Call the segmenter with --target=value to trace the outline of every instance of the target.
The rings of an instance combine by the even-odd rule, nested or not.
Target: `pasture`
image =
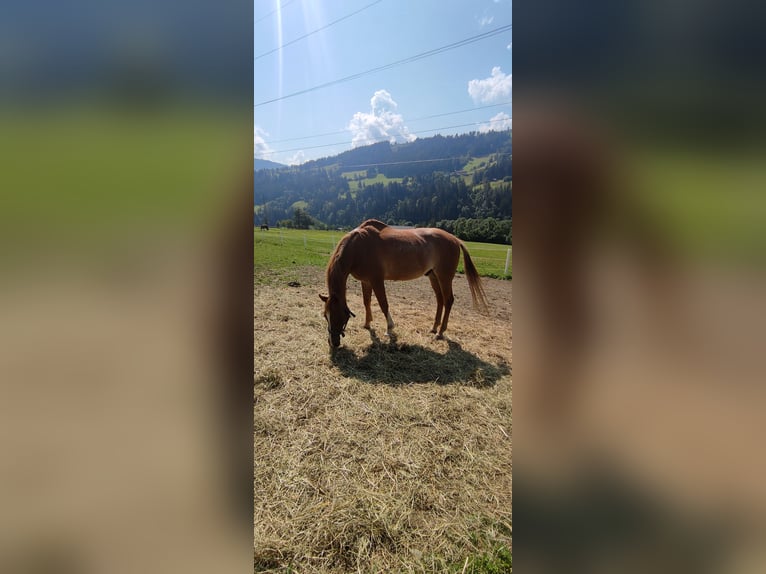
[[[324,243],[329,238],[340,239],[342,233],[285,231],[281,241],[298,243],[287,249],[280,244],[279,231],[256,232],[255,257],[254,336],[254,565],[259,572],[510,572],[512,543],[511,281],[483,279],[491,309],[488,317],[473,309],[466,279],[460,274],[454,279],[455,303],[445,341],[429,333],[436,305],[428,279],[386,283],[396,335],[391,341],[384,337],[385,320],[373,298],[373,331],[364,330],[360,283],[350,277],[348,285],[348,305],[358,316],[349,322],[342,348],[330,354],[319,292],[325,292],[324,269],[331,246]],[[480,273],[485,267],[476,247],[468,245]]]
[[[356,177],[360,177],[367,174],[366,170],[360,170],[362,171],[343,172],[342,174],[348,181],[350,191],[355,192],[359,190],[362,185],[368,186],[380,183],[385,185],[391,182],[396,182],[400,183],[404,180],[401,177],[389,178],[379,172],[374,178],[353,179]]]
[[[267,271],[276,268],[289,270],[292,266],[319,266],[324,267],[336,243],[345,233],[341,231],[321,231],[272,228],[268,231],[254,230],[254,261],[256,272],[256,283],[260,279],[259,270]],[[489,277],[510,279],[512,275],[512,254],[508,267],[508,275],[505,274],[505,265],[508,250],[511,246],[474,242],[464,242],[480,274],[485,277]],[[457,272],[463,273],[462,255]]]

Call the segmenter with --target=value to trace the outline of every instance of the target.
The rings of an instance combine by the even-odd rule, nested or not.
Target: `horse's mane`
[[[328,288],[332,291],[337,290],[341,291],[345,297],[345,279],[347,274],[341,265],[341,258],[345,248],[352,234],[348,234],[340,239],[331,255],[329,263],[326,272],[326,276]]]
[[[359,231],[369,227],[380,231],[389,226],[388,225],[376,219],[368,219],[358,226],[358,228],[352,231],[341,238],[331,255],[329,263],[326,272],[327,285],[331,292],[337,291],[345,297],[345,293],[346,287],[345,280],[348,274],[348,261],[344,266],[341,262],[346,247],[354,238],[359,236]]]

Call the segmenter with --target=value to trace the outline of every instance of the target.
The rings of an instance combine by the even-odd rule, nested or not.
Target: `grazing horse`
[[[437,338],[442,339],[454,300],[452,285],[462,249],[465,270],[474,304],[486,310],[487,304],[480,278],[465,246],[460,240],[443,230],[434,228],[396,229],[374,219],[368,219],[341,239],[331,256],[327,269],[328,296],[320,295],[325,304],[324,315],[328,325],[328,341],[332,347],[338,347],[350,317],[355,316],[347,306],[346,295],[347,278],[350,274],[361,282],[365,311],[365,328],[369,329],[372,321],[371,296],[374,292],[387,321],[386,335],[390,336],[394,324],[389,310],[384,280],[412,280],[424,275],[428,277],[436,296],[437,308],[432,333],[438,333]]]
[[[269,230],[269,226],[267,224],[263,224],[260,226],[260,230],[264,230],[268,231]]]

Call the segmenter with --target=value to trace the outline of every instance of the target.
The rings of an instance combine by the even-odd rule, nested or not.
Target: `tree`
[[[313,221],[310,215],[303,209],[299,207],[293,208],[293,226],[297,229],[308,229],[312,225]]]

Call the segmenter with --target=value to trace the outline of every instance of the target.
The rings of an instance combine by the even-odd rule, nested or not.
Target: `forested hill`
[[[377,167],[378,171],[389,177],[403,177],[439,171],[455,171],[461,169],[467,159],[494,154],[512,154],[512,145],[510,131],[482,133],[475,132],[453,136],[438,135],[428,138],[418,139],[412,142],[392,145],[388,141],[353,149],[331,157],[305,163],[301,167],[309,170],[321,167],[335,167],[343,169],[365,169],[371,164],[389,164]]]
[[[268,160],[256,158],[254,160],[254,172],[263,169],[277,169],[287,167],[286,165]]]
[[[353,149],[335,156],[306,163],[300,166],[280,169],[263,169],[255,172],[254,202],[254,224],[304,225],[353,228],[366,218],[376,218],[392,224],[442,226],[460,218],[510,220],[512,216],[512,140],[510,131],[423,138],[410,143],[393,145],[386,142]],[[502,233],[502,241],[506,240],[509,233]]]

